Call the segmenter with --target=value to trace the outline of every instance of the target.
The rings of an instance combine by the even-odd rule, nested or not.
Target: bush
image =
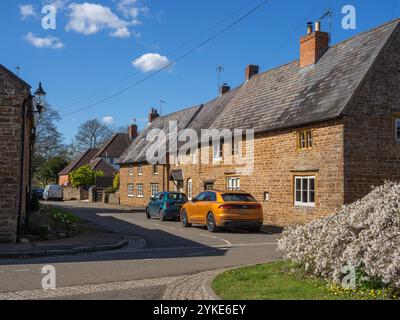
[[[70,173],[71,183],[74,187],[86,186],[90,186],[95,184],[96,180],[96,177],[100,176],[104,176],[103,172],[94,170],[88,165],[84,165]]]
[[[113,187],[115,190],[114,192],[119,189],[120,181],[120,173],[118,172],[115,176],[113,180]]]
[[[346,206],[336,214],[314,221],[307,225],[290,227],[285,230],[278,242],[278,248],[284,252],[285,258],[304,265],[308,271],[315,275],[338,282],[343,278],[342,268],[348,266],[356,268],[358,275],[363,275],[362,280],[357,282],[358,286],[369,285],[375,287],[379,286],[400,289],[400,183],[386,182],[383,186],[376,188],[364,198],[350,205]]]
[[[110,194],[111,193],[115,193],[119,190],[113,187],[110,187],[106,189],[105,192]]]

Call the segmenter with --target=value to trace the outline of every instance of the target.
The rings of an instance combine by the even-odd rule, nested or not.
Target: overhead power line
[[[209,27],[199,33],[187,41],[181,44],[177,47],[166,53],[167,57],[175,53],[181,49],[186,47],[202,36],[206,34],[223,23],[239,13],[250,6],[250,3],[246,3],[246,5],[242,6],[229,14],[222,19],[213,24]],[[135,76],[141,72],[137,71],[130,74],[118,80],[104,88],[93,93],[85,97],[63,107],[61,108],[64,110],[70,109],[72,107],[80,104],[100,95],[116,87],[120,84]]]
[[[170,62],[161,68],[151,73],[147,76],[118,91],[117,92],[98,101],[76,110],[63,115],[61,116],[64,117],[87,110],[105,102],[114,98],[133,88],[146,81],[152,78],[156,75],[176,64],[190,55],[194,52],[213,40],[230,29],[238,24],[252,14],[272,0],[264,0],[259,4],[219,31],[215,33],[205,40],[200,43],[189,50],[184,54],[179,57],[174,61]]]

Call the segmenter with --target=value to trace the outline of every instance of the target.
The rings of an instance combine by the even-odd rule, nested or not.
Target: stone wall
[[[120,204],[120,200],[119,191],[112,193],[104,192],[102,198],[102,202],[107,204],[118,205]]]
[[[30,132],[32,124],[27,112],[25,124],[25,142],[23,172],[20,171],[21,155],[21,135],[23,116],[22,111],[24,102],[29,108],[29,100],[30,94],[29,87],[21,83],[0,68],[0,170],[0,242],[12,242],[16,240],[17,226],[17,219],[20,206],[19,200],[20,196],[20,182],[21,174],[23,175],[21,213],[21,223],[25,219],[27,200],[29,193],[29,167],[30,145],[31,136]]]
[[[345,202],[350,203],[364,196],[370,192],[372,186],[377,186],[383,184],[385,180],[400,181],[400,143],[396,140],[395,123],[396,119],[400,119],[400,94],[399,87],[400,65],[400,31],[398,27],[391,39],[379,56],[375,64],[363,82],[346,111],[345,124]]]
[[[88,199],[88,190],[84,189],[86,188],[80,187],[76,188],[71,186],[66,186],[64,187],[63,188],[63,200],[66,201],[77,200],[79,201]]]

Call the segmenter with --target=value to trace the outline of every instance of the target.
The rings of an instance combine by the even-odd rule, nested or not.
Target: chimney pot
[[[246,81],[250,80],[253,76],[258,74],[259,72],[259,66],[257,65],[247,65],[245,71],[245,79]]]
[[[319,21],[318,20],[315,24],[315,30],[316,32],[320,32],[321,30],[321,22]]]
[[[312,22],[308,22],[307,25],[307,35],[311,35],[313,32],[313,24]]]
[[[230,91],[230,86],[227,85],[227,83],[225,83],[221,85],[220,88],[220,95],[222,95]]]

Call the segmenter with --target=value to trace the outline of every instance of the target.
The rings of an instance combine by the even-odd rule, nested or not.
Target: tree
[[[96,177],[100,176],[104,176],[103,172],[91,169],[89,165],[84,165],[70,173],[71,184],[75,187],[84,186],[90,186],[95,184],[96,178]]]
[[[114,133],[108,126],[101,123],[96,119],[92,119],[94,120],[89,120],[82,124],[81,124],[75,137],[75,146],[78,151],[82,152],[90,148],[97,148]]]
[[[46,160],[47,160],[60,154],[64,148],[63,142],[63,138],[62,134],[58,130],[56,124],[60,119],[58,112],[49,105],[47,103],[40,116],[36,118],[36,138],[35,142],[34,149],[35,154]]]
[[[38,170],[36,176],[39,181],[44,185],[46,185],[50,182],[58,182],[58,174],[66,165],[67,167],[68,162],[64,157],[58,156],[50,159],[44,163],[43,164]]]

